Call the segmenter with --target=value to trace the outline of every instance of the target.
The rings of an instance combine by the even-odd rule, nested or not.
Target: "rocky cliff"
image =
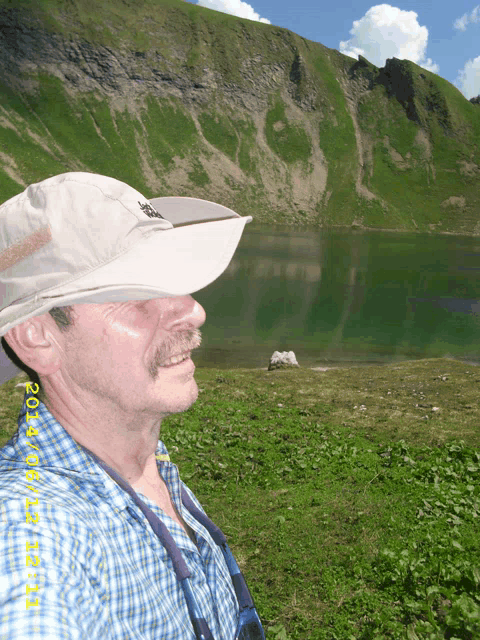
[[[408,61],[389,60],[381,70],[362,57],[357,61],[279,27],[241,19],[177,0],[124,0],[120,3],[97,0],[94,13],[88,0],[0,0],[0,201],[13,196],[30,183],[64,171],[95,171],[124,180],[150,197],[175,194],[210,199],[252,216],[258,221],[293,224],[342,225],[480,234],[480,110],[477,99],[467,100],[452,84]]]

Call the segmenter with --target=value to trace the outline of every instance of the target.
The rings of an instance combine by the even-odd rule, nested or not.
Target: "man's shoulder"
[[[0,502],[3,506],[1,520],[9,515],[21,517],[25,522],[27,501],[34,506],[29,507],[31,511],[42,512],[44,516],[57,514],[68,511],[70,515],[75,516],[83,521],[88,523],[89,517],[94,518],[101,498],[94,490],[90,483],[86,483],[79,474],[65,473],[55,470],[36,467],[28,467],[10,462],[9,468],[4,465],[0,468]]]

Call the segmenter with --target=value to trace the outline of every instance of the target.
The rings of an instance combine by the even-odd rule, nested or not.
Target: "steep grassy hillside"
[[[175,194],[210,199],[231,207],[243,215],[252,214],[255,221],[293,224],[342,225],[480,234],[480,105],[470,102],[448,82],[408,61],[391,60],[380,70],[364,59],[357,61],[277,26],[249,21],[177,0],[0,0],[0,201],[4,201],[30,184],[61,172],[78,170],[98,172],[124,180],[149,197]]]

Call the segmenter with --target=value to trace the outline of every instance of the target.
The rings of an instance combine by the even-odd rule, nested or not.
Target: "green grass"
[[[329,223],[341,225],[349,225],[359,213],[358,200],[355,189],[358,158],[355,134],[352,118],[347,108],[344,94],[337,80],[335,68],[331,64],[326,62],[324,55],[315,57],[314,67],[317,74],[322,77],[325,100],[322,110],[324,117],[319,125],[319,135],[320,147],[327,161],[328,171],[326,191],[332,193],[323,213],[324,219]]]
[[[237,120],[235,123],[240,139],[240,145],[238,153],[238,163],[241,170],[248,174],[253,174],[256,169],[256,163],[252,156],[255,146],[255,139],[256,131],[255,126],[249,118],[244,120]]]
[[[210,179],[207,173],[204,169],[203,166],[199,160],[196,158],[192,160],[193,170],[188,173],[189,178],[191,182],[197,186],[202,187],[206,186],[210,183]]]
[[[174,166],[173,157],[183,158],[191,153],[193,169],[190,177],[193,183],[202,186],[209,183],[208,176],[194,154],[198,149],[196,129],[191,116],[182,109],[174,98],[161,100],[147,95],[142,106],[137,105],[139,112],[138,119],[130,114],[127,108],[114,110],[106,100],[87,93],[77,96],[74,105],[58,78],[38,73],[38,90],[21,96],[0,83],[0,106],[18,115],[15,121],[18,133],[12,129],[0,127],[0,149],[5,149],[16,161],[19,174],[25,176],[33,183],[67,171],[92,171],[124,181],[142,193],[150,194],[141,168],[138,138],[142,141],[147,154],[146,160],[156,166],[160,175]],[[20,192],[20,187],[0,170],[0,185],[5,200]],[[39,139],[43,138],[48,149],[40,145],[27,134],[27,126]]]
[[[311,143],[304,129],[300,126],[289,123],[285,113],[285,106],[281,99],[277,95],[274,105],[266,114],[265,133],[266,139],[271,149],[287,163],[292,164],[299,161],[305,164],[309,159],[311,155]],[[274,125],[281,127],[277,130]]]
[[[475,213],[480,202],[474,178],[461,175],[459,165],[462,160],[479,163],[477,139],[480,134],[480,121],[475,106],[467,102],[458,89],[443,79],[407,61],[402,61],[403,72],[415,92],[414,103],[423,130],[429,140],[432,151],[431,161],[425,162],[423,145],[419,147],[415,140],[420,128],[419,124],[408,119],[405,109],[395,97],[388,97],[384,87],[379,85],[361,95],[357,110],[358,125],[373,144],[373,176],[369,177],[370,167],[365,171],[364,184],[388,203],[387,215],[378,208],[359,203],[357,217],[364,216],[364,225],[373,227],[410,229],[414,231],[427,231],[431,223],[442,223],[442,230],[463,233],[475,226]],[[461,211],[452,207],[446,210],[439,204],[453,195],[466,197],[467,211]],[[401,168],[396,165],[384,144],[384,136],[389,137],[389,145],[404,157],[410,166]],[[356,76],[378,76],[380,70],[370,64],[368,68],[356,70]],[[342,59],[336,62],[349,74],[349,65]],[[334,96],[335,73],[328,92]],[[329,120],[327,116],[320,125],[328,130]],[[326,63],[319,57],[317,63],[317,71]],[[346,205],[345,210],[353,208]]]
[[[480,635],[480,497],[479,410],[480,368],[447,359],[430,359],[391,365],[338,369],[322,372],[304,369],[282,371],[197,369],[195,376],[200,390],[198,401],[187,412],[170,417],[162,423],[161,436],[187,485],[194,491],[213,520],[224,530],[250,587],[269,640],[381,640],[386,639],[425,640],[476,640]],[[0,445],[13,435],[24,392],[14,388],[21,376],[0,387]]]
[[[225,115],[212,111],[208,112],[203,112],[198,115],[198,119],[205,137],[211,144],[227,155],[233,160],[235,160],[238,146],[238,139],[236,133],[229,120]]]

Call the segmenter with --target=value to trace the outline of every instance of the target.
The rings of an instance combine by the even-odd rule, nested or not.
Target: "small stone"
[[[275,351],[271,357],[268,369],[270,371],[276,369],[280,369],[295,367],[299,367],[296,357],[293,351],[286,352],[281,352]]]

